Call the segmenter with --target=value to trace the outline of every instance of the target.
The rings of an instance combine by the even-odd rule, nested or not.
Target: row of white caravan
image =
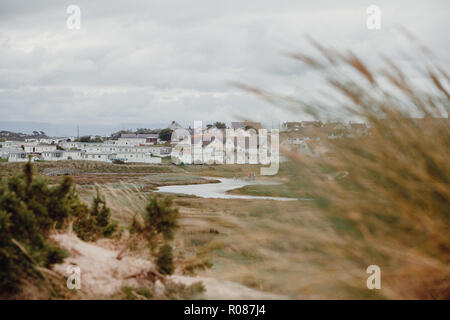
[[[54,151],[45,151],[40,154],[30,153],[23,151],[16,151],[9,153],[8,162],[26,162],[30,159],[33,161],[51,161],[74,160],[80,160],[104,162],[108,162],[121,161],[127,163],[138,163],[159,164],[162,162],[160,157],[156,157],[147,152],[130,152],[108,153],[97,152],[93,153],[89,153],[82,151],[72,151],[56,150]]]
[[[26,162],[31,157],[32,161],[42,160],[47,161],[72,160],[82,160],[108,162],[112,162],[118,160],[125,162],[150,163],[161,163],[161,157],[171,156],[171,147],[157,146],[148,144],[144,145],[139,144],[139,139],[128,142],[133,139],[122,139],[127,141],[120,141],[120,143],[113,143],[117,141],[106,141],[102,143],[94,143],[72,142],[61,141],[57,144],[48,144],[36,142],[10,141],[0,143],[0,158],[6,159],[10,162]]]
[[[108,154],[115,153],[150,153],[154,155],[163,157],[170,155],[171,151],[171,147],[157,146],[148,145],[144,146],[136,145],[122,145],[110,144],[106,142],[102,143],[93,143],[71,142],[63,142],[59,145],[65,150],[79,150],[83,151],[87,153],[104,153]]]
[[[156,142],[149,142],[145,139],[135,138],[118,138],[118,140],[109,140],[102,142],[97,143],[85,142],[63,141],[58,144],[65,149],[70,149],[74,148],[81,149],[88,147],[94,147],[99,146],[107,148],[116,147],[145,147],[154,146]]]

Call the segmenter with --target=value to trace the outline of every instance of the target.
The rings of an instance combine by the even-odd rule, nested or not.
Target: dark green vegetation
[[[75,210],[73,229],[79,238],[85,241],[94,241],[101,237],[108,237],[113,234],[117,227],[117,223],[114,221],[110,221],[110,209],[105,205],[107,204],[97,188],[97,195],[93,200],[91,209],[86,205],[80,201],[76,204],[77,210]]]
[[[167,197],[161,200],[156,197],[150,198],[150,200],[148,205],[146,209],[145,220],[145,224],[144,231],[148,238],[152,238],[160,234],[163,236],[164,240],[172,240],[175,229],[178,227],[177,222],[179,215],[178,210],[172,206],[172,200]]]
[[[168,244],[164,244],[166,245],[161,246],[158,253],[157,262],[158,272],[159,272],[164,275],[171,275],[174,271],[174,265],[173,260],[172,247]]]
[[[93,138],[90,137],[92,136],[83,136],[75,140],[76,141],[86,143],[99,143],[103,142],[102,138],[99,136],[97,136]]]
[[[1,181],[0,188],[0,292],[16,292],[20,287],[24,279],[36,280],[42,278],[42,268],[49,268],[53,264],[62,262],[66,255],[64,251],[53,244],[49,237],[50,233],[53,229],[62,229],[68,226],[69,220],[75,220],[74,227],[79,237],[87,239],[95,239],[100,235],[104,236],[109,235],[114,231],[115,225],[109,221],[109,210],[100,194],[95,198],[91,209],[79,200],[71,178],[65,177],[59,185],[49,186],[47,180],[40,176],[34,174],[32,163],[26,163],[22,173]]]
[[[156,197],[150,198],[143,217],[145,222],[140,226],[136,219],[134,221],[132,226],[135,230],[141,232],[148,241],[151,249],[154,250],[157,246],[158,237],[162,237],[165,243],[159,249],[156,262],[159,272],[164,275],[170,275],[175,271],[173,259],[172,248],[168,242],[168,241],[173,240],[175,231],[178,227],[178,222],[179,214],[178,209],[174,208],[171,199],[167,197],[160,199]]]
[[[158,135],[159,139],[163,140],[164,141],[170,141],[171,139],[172,134],[173,130],[166,128],[161,130]]]

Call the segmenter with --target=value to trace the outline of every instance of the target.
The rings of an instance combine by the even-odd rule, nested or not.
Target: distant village
[[[162,158],[171,156],[172,149],[181,139],[172,139],[172,132],[183,127],[174,120],[166,129],[158,130],[137,130],[137,132],[119,132],[107,137],[92,136],[55,138],[47,137],[44,132],[34,132],[33,135],[16,134],[0,132],[0,157],[3,161],[14,162],[75,160],[96,161],[114,163],[131,163],[162,164]],[[320,156],[326,152],[321,141],[325,139],[337,139],[345,136],[349,137],[359,135],[369,135],[369,128],[363,123],[351,123],[345,124],[338,122],[323,123],[319,121],[301,121],[299,122],[284,122],[280,127],[280,147],[289,150],[293,150],[313,156]],[[229,128],[225,123],[217,122],[206,126],[203,130],[213,129],[224,131],[228,128],[244,131],[252,129],[258,130],[263,128],[262,123],[247,121],[231,122]],[[195,130],[191,128],[185,128],[191,135],[193,140]],[[202,146],[206,147],[215,140],[203,141]],[[242,147],[235,140],[233,143],[236,149]]]

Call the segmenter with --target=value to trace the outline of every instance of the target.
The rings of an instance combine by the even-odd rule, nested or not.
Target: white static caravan
[[[8,162],[28,162],[29,160],[29,154],[28,154],[25,152],[12,152],[14,153],[10,153],[8,158]],[[33,162],[40,159],[36,155],[32,155],[30,160]]]
[[[90,146],[86,146],[81,149],[87,153],[106,153],[108,152],[103,149],[105,149],[103,145],[94,145]]]
[[[64,151],[64,157],[68,160],[83,160],[84,158],[84,152],[80,151],[72,150],[68,150],[70,151]]]
[[[156,156],[163,157],[170,156],[171,154],[172,148],[170,147],[149,147],[148,150],[150,152],[154,155]]]
[[[111,161],[118,160],[128,163],[144,163],[161,164],[162,160],[158,157],[152,157],[151,153],[135,152],[117,152],[119,153],[112,154],[110,157]]]
[[[23,152],[23,150],[19,147],[7,147],[9,148],[2,147],[4,148],[0,148],[0,158],[3,159],[8,159],[10,153],[19,152]]]
[[[66,150],[75,149],[79,149],[80,144],[79,142],[69,141],[64,141],[60,143],[60,146]]]
[[[42,155],[42,159],[46,161],[51,161],[72,160],[83,160],[83,153],[80,151],[65,151],[55,150],[57,151],[47,152],[43,152]]]
[[[25,144],[24,147],[24,151],[30,153],[41,153],[45,152],[56,151],[57,148],[56,145],[42,144]]]
[[[53,151],[48,151],[42,152],[42,159],[46,161],[56,161],[65,160],[64,157],[64,152],[62,151],[57,150]]]
[[[91,161],[110,162],[110,153],[103,153],[98,152],[94,153],[84,153],[83,158],[83,160]]]
[[[3,148],[13,148],[20,147],[25,143],[22,141],[7,141],[5,142],[0,142],[0,146],[1,144]]]
[[[117,145],[120,146],[141,146],[147,143],[145,138],[118,138]]]

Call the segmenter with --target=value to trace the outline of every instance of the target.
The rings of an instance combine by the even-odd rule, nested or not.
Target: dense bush
[[[161,246],[158,253],[157,262],[158,272],[165,275],[171,275],[174,271],[174,265],[173,260],[172,247],[168,244],[164,244],[166,245]]]
[[[18,288],[20,281],[23,277],[34,277],[39,274],[35,267],[37,266],[46,267],[62,261],[65,255],[63,251],[50,243],[47,238],[49,232],[52,227],[61,228],[65,220],[71,213],[70,202],[74,200],[69,197],[72,183],[70,177],[65,177],[60,185],[50,188],[46,182],[41,177],[34,177],[32,165],[28,162],[24,168],[23,173],[1,182],[0,191],[0,291],[8,290],[13,291]]]
[[[178,209],[172,207],[172,200],[169,198],[165,198],[159,201],[157,197],[150,198],[150,200],[148,205],[146,209],[146,213],[144,217],[145,221],[144,231],[146,236],[150,239],[152,239],[157,235],[161,234],[165,240],[172,240],[173,238],[174,232],[177,227],[177,221],[179,214]]]
[[[92,234],[110,235],[115,227],[109,221],[109,211],[103,199],[98,192],[91,210],[79,200],[70,177],[65,177],[59,185],[51,187],[44,178],[34,175],[32,164],[27,162],[22,173],[1,181],[0,186],[0,292],[13,292],[17,290],[23,278],[35,278],[41,275],[38,267],[44,267],[48,268],[53,264],[62,262],[65,256],[65,252],[50,242],[49,235],[51,228],[60,229],[67,226],[70,217],[75,217],[78,235],[89,235],[89,238],[93,238]]]
[[[178,209],[173,207],[172,199],[166,197],[159,200],[157,196],[150,198],[144,214],[142,222],[135,218],[131,226],[131,231],[139,234],[146,238],[153,253],[158,247],[162,237],[166,243],[159,248],[156,257],[156,262],[159,272],[163,274],[172,274],[174,270],[174,266],[172,250],[171,246],[166,242],[174,239],[174,232],[178,226],[177,220],[178,222],[179,214]]]
[[[93,241],[102,236],[106,237],[111,236],[117,227],[117,223],[114,221],[110,221],[110,210],[106,205],[105,199],[101,195],[98,187],[96,190],[97,194],[92,203],[92,207],[90,210],[85,204],[77,203],[78,208],[75,210],[76,214],[75,220],[73,225],[73,229],[79,238],[86,241]]]

